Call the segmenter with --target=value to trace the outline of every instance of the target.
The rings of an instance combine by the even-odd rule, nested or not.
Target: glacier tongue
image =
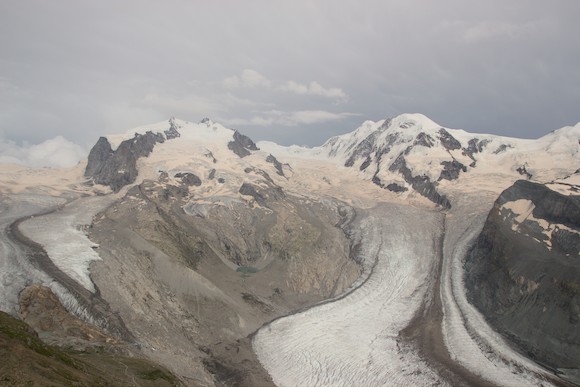
[[[305,385],[432,385],[440,381],[439,377],[399,334],[421,307],[434,284],[432,274],[440,258],[437,249],[441,235],[443,214],[395,204],[382,204],[373,209],[356,226],[362,231],[361,258],[376,260],[374,268],[366,281],[359,287],[342,298],[291,316],[277,320],[258,331],[253,343],[260,360],[271,375],[275,383],[282,386]]]

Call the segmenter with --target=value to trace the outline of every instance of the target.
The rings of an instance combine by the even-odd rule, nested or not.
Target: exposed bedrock
[[[441,164],[444,167],[440,175],[439,180],[444,180],[442,179],[451,180],[456,180],[459,176],[460,172],[466,172],[467,168],[461,163],[455,160],[450,161],[442,161]]]
[[[239,188],[244,197],[215,197],[198,201],[174,192],[158,182],[146,180],[127,192],[126,196],[97,217],[90,231],[91,238],[99,244],[98,252],[104,258],[91,266],[92,278],[104,297],[126,322],[127,326],[150,359],[165,365],[177,374],[196,385],[267,385],[272,383],[253,352],[247,336],[268,321],[342,292],[360,276],[360,268],[350,257],[350,243],[341,226],[353,215],[336,201],[313,202],[284,193],[279,187],[264,188],[271,183],[266,180],[260,186],[246,183]]]
[[[161,134],[148,131],[145,135],[136,133],[133,139],[123,141],[115,151],[113,151],[109,142],[105,137],[100,137],[96,144],[89,153],[87,166],[85,170],[85,176],[93,179],[95,183],[109,186],[115,192],[117,192],[126,185],[134,182],[138,174],[136,163],[138,159],[149,155],[153,149],[156,143],[164,143],[165,137]]]
[[[439,133],[439,136],[441,143],[445,149],[450,150],[456,150],[461,148],[461,143],[451,135],[448,131],[443,128],[441,128],[438,133]]]
[[[553,368],[566,369],[578,369],[580,365],[580,237],[580,196],[565,196],[541,184],[520,180],[502,193],[495,203],[479,237],[466,258],[466,285],[471,302],[483,313],[491,324],[510,339],[523,351],[535,360]]]
[[[242,134],[236,130],[233,135],[233,141],[228,142],[228,148],[237,155],[242,158],[247,156],[252,153],[249,151],[254,151],[258,150],[256,144],[248,137]]]
[[[278,175],[285,177],[285,175],[283,169],[283,164],[278,161],[274,156],[270,154],[270,155],[267,156],[266,161],[267,162],[273,164],[276,169]]]
[[[398,172],[402,175],[406,182],[412,186],[418,193],[444,208],[451,209],[451,204],[448,198],[438,192],[435,184],[425,175],[418,175],[414,176],[408,166],[404,157],[403,153],[401,153],[389,168],[389,171]],[[376,185],[377,183],[373,177],[373,181]]]

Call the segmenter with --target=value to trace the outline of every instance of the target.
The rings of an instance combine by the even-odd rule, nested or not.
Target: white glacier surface
[[[472,240],[480,231],[492,201],[483,199],[474,206],[474,197],[459,199],[457,207],[446,213],[410,206],[384,203],[368,211],[361,211],[354,226],[361,234],[361,244],[358,254],[365,262],[374,261],[374,266],[368,277],[349,293],[302,312],[278,319],[258,330],[253,340],[253,345],[260,361],[278,386],[310,386],[441,385],[461,383],[473,382],[480,384],[550,386],[552,378],[540,367],[511,348],[502,337],[489,326],[483,317],[466,299],[463,281],[463,259]],[[436,315],[427,313],[429,304],[437,305],[434,296],[440,296],[442,318],[441,325],[443,348],[434,347],[428,350],[448,352],[435,357],[419,348],[419,342],[410,339],[401,332],[410,325],[419,326],[432,323]],[[464,371],[449,378],[449,374],[441,373],[441,366]],[[430,341],[430,330],[427,337],[417,339]],[[442,273],[437,282],[440,261]]]
[[[89,266],[92,261],[101,259],[95,250],[96,245],[88,239],[84,229],[91,224],[93,216],[112,202],[112,198],[108,196],[92,196],[78,199],[58,210],[46,215],[31,218],[23,222],[20,226],[21,231],[29,238],[42,245],[50,258],[59,269],[87,289],[94,292],[95,288],[89,276]]]
[[[372,259],[377,262],[367,280],[358,288],[342,298],[275,321],[259,330],[254,339],[253,344],[260,360],[277,385],[284,386],[309,385],[341,386],[366,385],[433,385],[439,381],[438,376],[420,356],[400,340],[399,333],[415,315],[432,286],[432,273],[438,261],[436,247],[439,243],[442,215],[436,212],[428,212],[411,207],[391,204],[375,207],[358,225],[363,235],[359,253],[366,259]]]

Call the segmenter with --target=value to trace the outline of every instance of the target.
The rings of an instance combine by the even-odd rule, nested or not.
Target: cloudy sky
[[[269,139],[284,144],[319,145],[330,136],[351,131],[366,119],[377,120],[407,112],[422,112],[443,126],[471,131],[535,138],[555,129],[580,122],[580,1],[576,0],[439,0],[226,1],[169,0],[165,1],[63,1],[4,0],[0,2],[0,161],[18,160],[34,165],[65,165],[83,156],[101,134],[125,132],[132,127],[160,121],[172,116],[196,122],[206,117],[243,131],[255,140]]]

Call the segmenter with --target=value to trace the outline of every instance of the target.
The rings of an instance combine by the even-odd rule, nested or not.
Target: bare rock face
[[[103,169],[106,162],[114,153],[108,140],[104,137],[100,137],[89,153],[87,166],[85,170],[85,176],[90,177],[95,176],[100,174]]]
[[[476,160],[474,156],[474,154],[479,153],[481,153],[488,144],[490,140],[481,140],[477,138],[473,138],[468,141],[468,147],[463,149],[463,153],[469,157],[475,162],[476,162]]]
[[[434,143],[434,139],[429,135],[423,132],[422,132],[417,135],[417,136],[413,144],[414,146],[416,145],[423,146],[429,148],[433,147]]]
[[[178,173],[173,177],[180,178],[182,182],[182,183],[186,185],[187,186],[200,186],[202,183],[201,179],[196,175],[192,173]]]
[[[370,159],[371,153],[376,152],[376,142],[379,135],[381,131],[377,131],[371,134],[357,145],[345,163],[345,167],[352,167],[357,159],[362,158]]]
[[[470,299],[487,318],[489,322],[535,360],[554,368],[575,369],[579,368],[580,350],[580,337],[578,333],[580,318],[580,195],[565,196],[541,184],[520,180],[503,192],[496,202],[476,243],[466,259],[466,283]]]
[[[267,156],[266,161],[267,162],[273,164],[276,169],[278,175],[285,177],[283,169],[283,165],[271,154]]]
[[[461,148],[461,143],[446,130],[443,128],[441,128],[438,133],[439,133],[440,140],[444,148],[448,150],[456,150]]]
[[[447,197],[439,193],[435,184],[427,176],[419,175],[414,176],[408,167],[403,153],[402,152],[389,168],[392,171],[398,172],[402,175],[406,182],[410,184],[416,191],[433,202],[440,205],[445,208],[451,208],[451,204]],[[372,181],[376,184],[375,180]]]
[[[87,166],[85,170],[85,176],[92,178],[95,183],[109,186],[115,192],[117,192],[126,185],[134,182],[138,174],[136,163],[139,158],[148,156],[151,152],[156,143],[164,143],[165,137],[161,134],[148,131],[145,135],[136,133],[133,139],[123,141],[115,151],[113,151],[108,140],[102,136],[89,153]]]
[[[459,176],[460,172],[466,172],[467,168],[461,163],[456,160],[452,161],[444,161],[440,164],[444,166],[444,168],[440,175],[439,180],[445,179],[448,180],[456,180]]]
[[[169,140],[180,137],[181,135],[177,129],[177,126],[174,118],[169,119],[170,128],[164,131],[165,139]]]
[[[242,134],[236,130],[233,135],[233,141],[228,142],[228,148],[232,151],[237,155],[242,158],[250,155],[252,153],[249,151],[254,151],[258,150],[256,144],[248,137]]]
[[[20,294],[20,313],[22,320],[34,329],[45,342],[52,344],[80,349],[96,345],[111,344],[118,344],[122,343],[118,339],[106,334],[100,329],[73,316],[65,309],[56,296],[49,288],[39,285],[31,285],[24,289]]]

